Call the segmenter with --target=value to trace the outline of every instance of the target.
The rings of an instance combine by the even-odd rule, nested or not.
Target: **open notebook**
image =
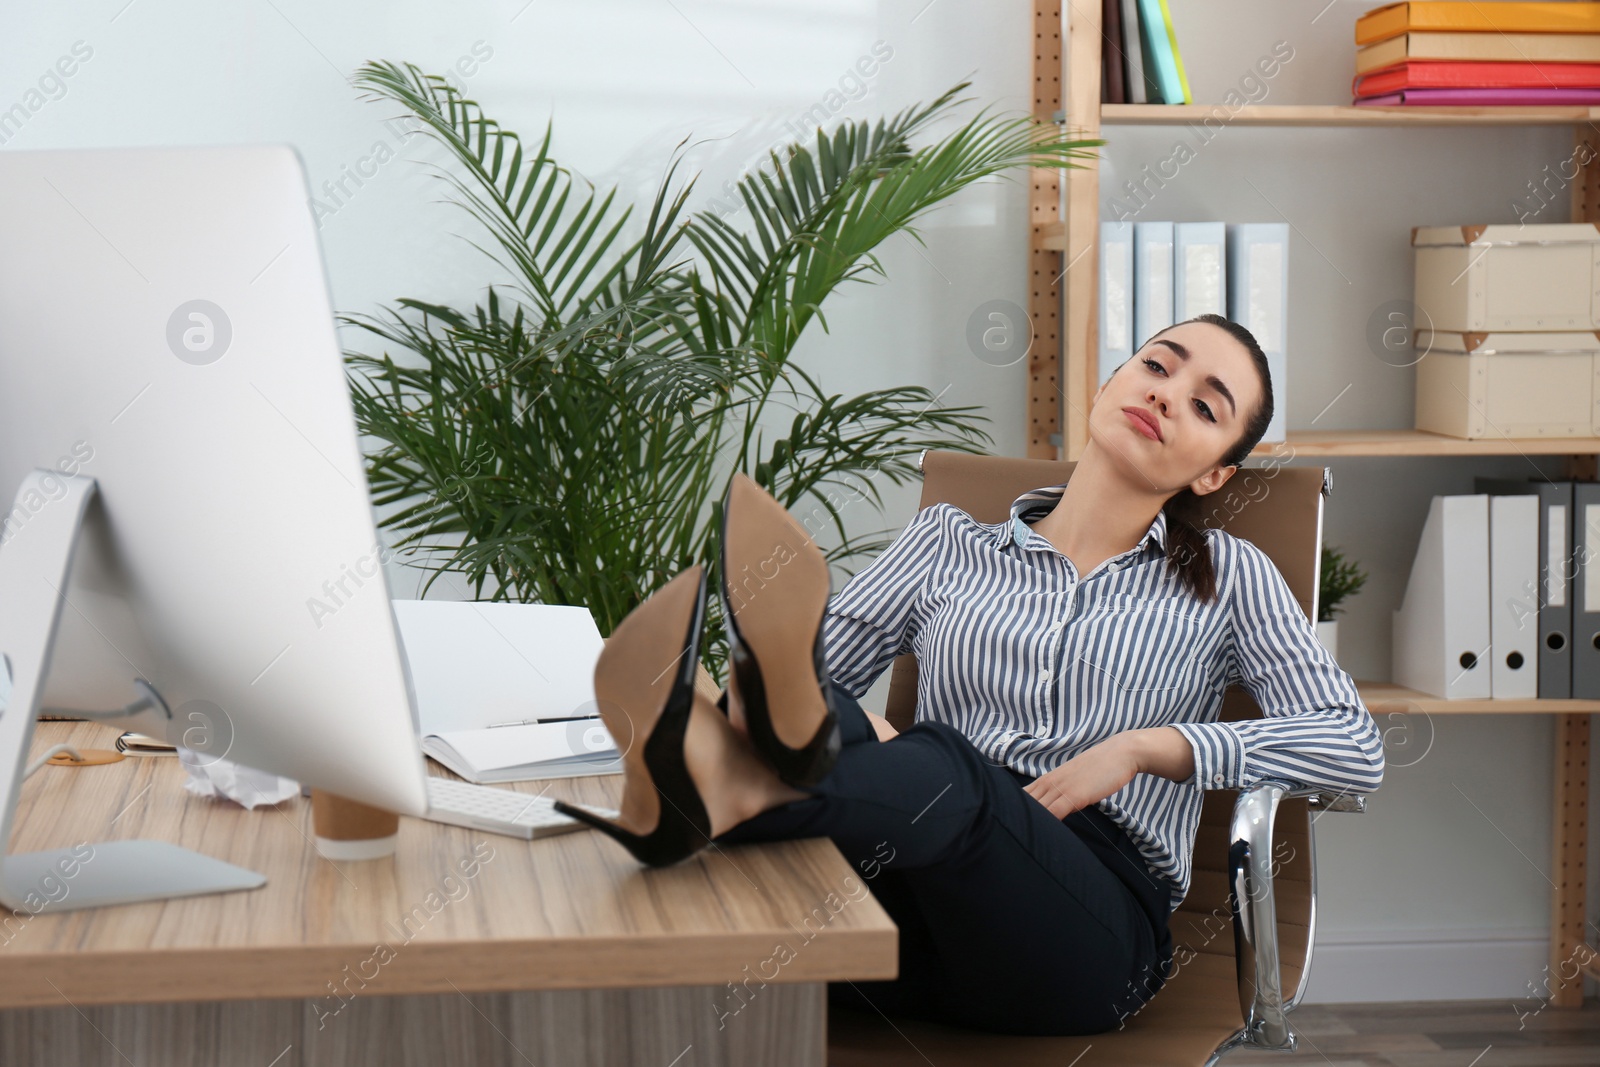
[[[622,772],[620,753],[598,716],[593,686],[594,667],[604,644],[588,608],[559,605],[407,600],[392,602],[416,694],[422,751],[468,781],[483,784]]]

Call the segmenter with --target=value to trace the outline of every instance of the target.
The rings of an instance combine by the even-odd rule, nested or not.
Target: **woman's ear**
[[[1198,496],[1207,495],[1222,487],[1238,469],[1237,465],[1215,467],[1189,484],[1189,488]]]

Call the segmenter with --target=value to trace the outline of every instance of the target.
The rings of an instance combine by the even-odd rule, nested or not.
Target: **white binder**
[[[1536,699],[1538,690],[1539,612],[1538,592],[1539,530],[1540,498],[1530,495],[1490,495],[1489,503],[1491,694],[1494,699],[1511,698]]]
[[[1126,221],[1101,221],[1100,269],[1098,385],[1103,384],[1121,364],[1131,357],[1134,350],[1133,223]]]
[[[1448,700],[1491,697],[1489,593],[1489,498],[1487,494],[1432,496],[1401,607],[1393,612],[1393,675],[1395,683]]]
[[[1264,442],[1281,442],[1285,440],[1287,407],[1286,350],[1289,227],[1287,223],[1240,223],[1227,226],[1227,273],[1228,317],[1249,329],[1267,356],[1273,389],[1274,415],[1263,437]]]
[[[1169,221],[1134,222],[1134,270],[1135,346],[1143,346],[1155,333],[1177,322],[1173,313],[1173,245],[1174,224]]]
[[[1205,313],[1227,315],[1226,224],[1219,221],[1176,223],[1174,237],[1174,321],[1183,321]]]

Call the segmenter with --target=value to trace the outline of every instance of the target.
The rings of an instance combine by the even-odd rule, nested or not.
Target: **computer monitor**
[[[0,152],[0,509],[0,643],[12,689],[0,720],[0,834],[8,836],[36,711],[92,711],[147,706],[124,720],[128,727],[404,815],[426,811],[425,769],[416,734],[416,713],[391,603],[305,171],[292,146],[249,146],[17,151]],[[34,868],[11,856],[0,901],[14,907],[18,880]],[[58,586],[52,574],[75,544],[67,581]],[[79,907],[94,890],[80,874],[73,886]]]

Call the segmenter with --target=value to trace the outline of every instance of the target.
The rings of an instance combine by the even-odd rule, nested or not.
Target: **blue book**
[[[1167,31],[1160,0],[1139,0],[1140,24],[1146,55],[1147,77],[1159,90],[1161,103],[1180,104],[1185,102],[1183,87]]]

